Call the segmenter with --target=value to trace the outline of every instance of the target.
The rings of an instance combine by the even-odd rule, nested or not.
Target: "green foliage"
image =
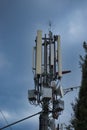
[[[72,104],[72,109],[73,107],[74,114],[71,120],[71,123],[74,129],[77,130],[87,130],[87,44],[85,41],[83,44],[83,47],[85,51],[85,56],[84,57],[80,56],[80,63],[82,70],[82,80],[80,89],[78,98],[75,103],[76,104]]]

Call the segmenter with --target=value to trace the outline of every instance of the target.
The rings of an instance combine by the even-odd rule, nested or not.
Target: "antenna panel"
[[[58,96],[59,96],[63,97],[64,95],[63,89],[62,86],[59,86],[56,90]]]
[[[54,65],[54,44],[51,44],[51,65]]]
[[[36,52],[36,74],[41,74],[41,70],[42,56],[42,32],[43,31],[39,30],[37,32],[37,39]]]
[[[33,59],[32,62],[32,69],[34,70],[35,69],[36,59],[36,47],[33,47],[33,51],[32,58]]]
[[[57,43],[58,53],[58,69],[59,77],[62,77],[62,65],[61,52],[61,48],[60,39],[60,35],[58,35]]]

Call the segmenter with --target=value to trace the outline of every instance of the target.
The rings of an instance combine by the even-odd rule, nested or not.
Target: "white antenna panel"
[[[59,86],[57,89],[57,95],[61,96],[62,98],[64,95],[64,94],[62,86]]]
[[[41,74],[41,70],[42,56],[42,32],[43,31],[39,30],[37,32],[37,39],[36,52],[36,74]]]
[[[54,44],[51,44],[51,65],[54,65]]]
[[[63,97],[64,95],[63,89],[61,85],[60,87],[60,96]]]
[[[33,47],[33,51],[32,58],[33,59],[32,62],[32,69],[35,69],[35,65],[36,63],[35,58],[36,60],[35,56],[36,58],[36,47]]]
[[[59,77],[62,77],[62,65],[61,52],[61,48],[60,39],[60,35],[58,35],[57,45],[58,47],[57,46],[58,50],[58,69]]]

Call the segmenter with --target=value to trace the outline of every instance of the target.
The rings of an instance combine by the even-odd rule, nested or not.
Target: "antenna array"
[[[35,41],[35,47],[33,47],[33,63],[32,67],[34,75],[34,80],[35,88],[32,90],[28,90],[28,98],[30,103],[34,105],[40,105],[42,108],[43,113],[40,116],[40,125],[39,129],[42,130],[48,130],[48,127],[50,126],[46,125],[49,119],[50,120],[49,115],[52,114],[52,119],[57,119],[60,114],[60,112],[64,110],[64,101],[59,98],[62,96],[63,96],[63,91],[61,85],[60,87],[60,83],[62,76],[62,71],[61,48],[60,35],[53,35],[51,31],[49,31],[49,35],[47,37],[46,33],[43,38],[42,35],[42,31],[38,29],[37,34]],[[54,126],[53,124],[52,126]]]
[[[80,87],[80,86],[63,89],[61,85],[61,82],[62,74],[70,73],[71,72],[70,70],[66,71],[62,71],[62,63],[61,52],[61,48],[60,35],[53,35],[51,31],[49,31],[49,35],[47,37],[46,33],[43,38],[42,33],[42,31],[38,29],[37,34],[35,41],[35,45],[33,48],[33,57],[32,68],[34,75],[34,85],[35,83],[34,89],[30,90],[28,90],[28,99],[31,105],[39,105],[42,107],[42,111],[35,114],[27,117],[20,120],[7,125],[1,128],[0,129],[1,130],[16,124],[21,122],[32,117],[37,115],[40,114],[39,119],[39,130],[47,130],[51,129],[52,130],[59,130],[59,125],[58,123],[57,129],[55,127],[55,119],[58,119],[59,116],[64,109],[64,101],[60,99],[64,96],[62,95],[64,95],[71,91]]]

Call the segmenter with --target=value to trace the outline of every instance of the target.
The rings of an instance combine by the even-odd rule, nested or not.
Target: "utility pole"
[[[32,68],[34,75],[34,82],[35,86],[34,89],[30,90],[28,90],[28,98],[30,103],[34,105],[40,105],[42,108],[42,112],[39,117],[39,130],[49,130],[47,129],[55,130],[55,119],[58,119],[59,116],[62,110],[63,112],[64,108],[64,101],[60,99],[63,95],[63,90],[61,84],[62,73],[63,74],[71,72],[69,71],[62,71],[62,63],[61,52],[61,48],[60,35],[53,35],[51,31],[50,30],[48,35],[45,34],[43,38],[42,33],[42,31],[38,29],[37,34],[35,41],[35,47],[33,47],[33,63]]]

